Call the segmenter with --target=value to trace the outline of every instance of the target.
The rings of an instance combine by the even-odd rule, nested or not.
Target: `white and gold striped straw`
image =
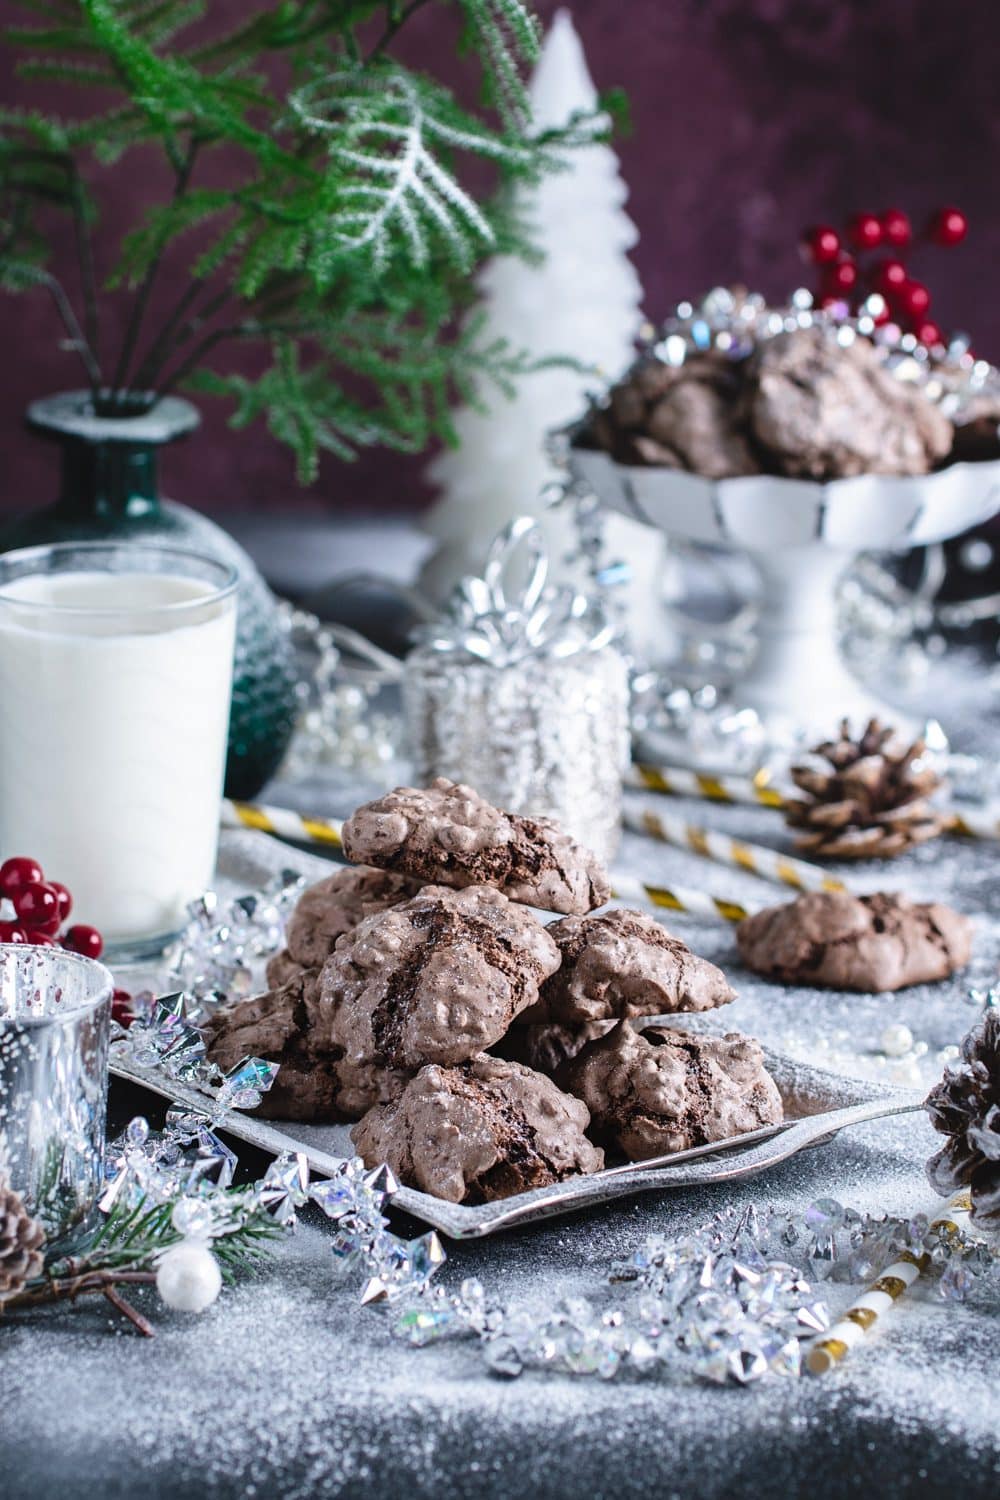
[[[960,810],[953,806],[942,810],[949,818],[948,831],[964,836],[980,839],[1000,840],[1000,812],[995,805],[988,808],[964,808]]]
[[[712,776],[677,767],[637,764],[632,765],[626,775],[625,784],[630,787],[670,795],[694,797],[714,802],[762,806],[781,811],[795,795],[795,787],[782,788],[772,782],[771,773],[763,768],[751,778]],[[943,805],[940,811],[949,819],[946,831],[966,837],[989,840],[1000,840],[1000,808],[993,806],[982,809],[968,806]]]
[[[222,804],[221,822],[224,827],[247,828],[303,843],[311,843],[338,850],[342,848],[340,821],[306,816],[288,809],[226,800]],[[685,887],[666,887],[642,882],[624,873],[613,874],[614,897],[645,902],[659,908],[736,923],[742,920],[754,907]]]
[[[248,828],[300,842],[312,843],[339,850],[342,846],[341,833],[342,823],[338,820],[306,816],[288,809],[228,800],[222,802],[221,822],[223,827]]]
[[[810,1373],[823,1374],[842,1361],[851,1349],[863,1341],[869,1332],[928,1267],[931,1255],[925,1253],[918,1255],[904,1249],[895,1262],[884,1271],[822,1338],[811,1344],[806,1357],[806,1366]],[[931,1229],[943,1229],[949,1234],[959,1234],[972,1203],[966,1189],[952,1197],[945,1210],[931,1224]]]
[[[718,897],[694,888],[676,886],[666,887],[643,882],[623,872],[612,871],[613,897],[620,900],[645,902],[661,909],[738,924],[753,911],[758,909],[758,904],[737,902],[726,898]]]
[[[771,784],[771,773],[762,769],[750,778],[705,775],[685,768],[634,763],[626,774],[626,785],[633,787],[671,795],[689,796],[717,802],[760,805],[772,808],[781,808],[786,800],[785,796]]]
[[[687,849],[722,864],[743,870],[764,879],[802,891],[842,891],[848,888],[846,883],[817,866],[782,852],[734,838],[720,832],[688,823],[682,818],[646,809],[637,812],[627,808],[624,817],[625,826],[674,846]]]

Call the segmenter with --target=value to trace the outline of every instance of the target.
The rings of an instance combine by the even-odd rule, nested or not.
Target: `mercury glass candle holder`
[[[51,947],[0,944],[0,1173],[22,1197],[29,1212],[42,1221],[49,1245],[66,1242],[85,1230],[102,1189],[108,1077],[108,1054],[113,981],[108,969],[92,960]]]

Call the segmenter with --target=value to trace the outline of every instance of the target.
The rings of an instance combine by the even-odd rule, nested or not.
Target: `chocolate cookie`
[[[311,976],[318,977],[319,967],[311,968],[307,971],[303,965],[296,962],[286,948],[270,957],[266,966],[266,977],[269,990],[275,990],[308,972]]]
[[[921,389],[892,375],[874,345],[861,337],[843,346],[832,328],[816,325],[778,334],[759,343],[746,366],[745,412],[752,440],[769,454],[780,473],[823,480],[866,473],[910,475],[924,474],[948,454],[952,441],[952,425]]]
[[[266,972],[269,989],[277,989],[307,969],[316,973],[333,950],[339,937],[352,929],[366,917],[400,903],[416,893],[417,884],[389,872],[361,866],[339,868],[303,892],[288,923],[285,948],[268,961]]]
[[[405,904],[366,920],[341,941],[321,973],[321,996],[329,1007],[331,1036],[351,1063],[414,1071],[429,1061],[450,1066],[464,1061],[497,1041],[520,1012],[537,1000],[540,983],[559,966],[559,953],[543,925],[528,911],[515,906],[491,886],[477,886],[458,891],[430,885]]]
[[[765,1068],[758,1042],[736,1033],[715,1037],[650,1026],[638,1033],[624,1020],[609,1035],[588,1045],[556,1074],[559,1085],[583,1100],[591,1113],[590,1136],[608,1147],[617,1147],[631,1160],[642,1160],[733,1137],[782,1119],[783,1109],[779,1091]]]
[[[361,866],[340,868],[302,893],[287,927],[286,946],[291,959],[305,967],[321,965],[332,952],[338,938],[372,915],[398,905],[416,893],[417,885],[403,877],[384,870]]]
[[[710,478],[726,478],[758,473],[760,466],[742,428],[737,406],[740,390],[740,378],[735,363],[722,355],[706,353],[689,359],[677,370],[677,378],[648,412],[646,431],[654,441],[679,456],[684,468]]]
[[[917,904],[898,894],[880,893],[860,897],[841,892],[813,892],[746,917],[736,932],[742,960],[756,973],[785,982],[875,993],[947,977],[969,960],[972,928],[969,920],[941,903]]]
[[[439,778],[428,789],[399,788],[358,809],[342,828],[343,846],[348,857],[422,881],[462,888],[474,885],[493,885],[513,900],[560,912],[583,913],[603,904],[611,894],[608,878],[596,857],[546,819],[531,819],[497,810],[467,786]]]
[[[576,1026],[547,1023],[513,1026],[490,1050],[492,1054],[519,1063],[548,1075],[554,1074],[561,1065],[575,1056],[589,1042],[607,1033],[615,1023],[606,1021]]]
[[[551,1184],[577,1174],[601,1170],[604,1154],[587,1140],[588,1111],[580,1101],[562,1094],[551,1080],[521,1065],[494,1057],[477,1056],[453,1068],[426,1066],[413,1078],[395,1101],[373,1108],[350,1133],[358,1151],[369,1167],[386,1162],[402,1182],[449,1201],[490,1201]]]
[[[585,917],[569,916],[549,925],[547,930],[559,948],[562,960],[559,970],[543,985],[539,1006],[530,1019],[542,1015],[555,1022],[579,1024],[634,1016],[701,1011],[732,1002],[736,995],[719,968],[696,955],[652,917],[640,911],[623,908]]]
[[[280,1071],[257,1111],[261,1117],[310,1121],[356,1120],[374,1104],[392,1096],[405,1083],[405,1078],[373,1065],[357,1065],[344,1060],[342,1049],[330,1039],[330,1006],[320,998],[315,970],[303,970],[286,984],[263,995],[218,1009],[204,1027],[208,1057],[225,1071],[249,1055],[280,1063]]]

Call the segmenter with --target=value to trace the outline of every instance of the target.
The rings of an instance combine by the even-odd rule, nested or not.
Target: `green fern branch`
[[[527,0],[270,0],[229,28],[214,27],[208,0],[18,0],[30,21],[8,30],[8,40],[24,52],[23,76],[60,82],[97,101],[74,118],[0,108],[0,286],[20,293],[42,285],[50,292],[102,405],[137,389],[155,396],[189,382],[233,400],[236,425],[259,420],[294,450],[299,477],[312,479],[323,450],[347,460],[374,443],[413,451],[451,432],[450,403],[509,391],[527,368],[524,355],[489,340],[466,318],[478,266],[488,254],[531,255],[530,226],[513,210],[511,187],[538,181],[607,124],[603,114],[573,118],[562,131],[532,131],[524,71],[538,54],[539,26]],[[111,168],[134,144],[157,144],[175,172],[173,198],[146,210],[123,238],[115,263],[101,270],[102,285],[132,290],[134,300],[124,341],[105,361],[98,339],[99,280],[89,243],[94,211],[89,163]],[[416,10],[447,4],[461,10],[463,47],[481,68],[485,108],[466,110],[440,82],[402,67],[388,54]],[[83,328],[49,266],[51,213],[71,217],[85,290]],[[227,348],[249,340],[270,349],[270,365],[256,380],[227,372]],[[153,327],[154,290],[166,265],[185,279],[179,297]],[[494,169],[496,188],[484,197],[465,186],[466,163],[476,160]],[[201,164],[224,151],[227,187],[218,189]]]

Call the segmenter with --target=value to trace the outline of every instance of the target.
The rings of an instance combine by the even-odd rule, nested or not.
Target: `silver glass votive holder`
[[[550,818],[605,862],[614,857],[620,837],[623,772],[629,757],[629,685],[625,661],[612,645],[566,657],[538,653],[501,665],[419,647],[408,655],[402,689],[416,784],[427,785],[436,775],[466,783],[493,804],[509,812]]]
[[[22,1197],[28,1210],[43,1223],[49,1247],[84,1230],[102,1189],[108,1077],[108,1054],[113,980],[105,966],[54,947],[0,944],[0,1173]]]

